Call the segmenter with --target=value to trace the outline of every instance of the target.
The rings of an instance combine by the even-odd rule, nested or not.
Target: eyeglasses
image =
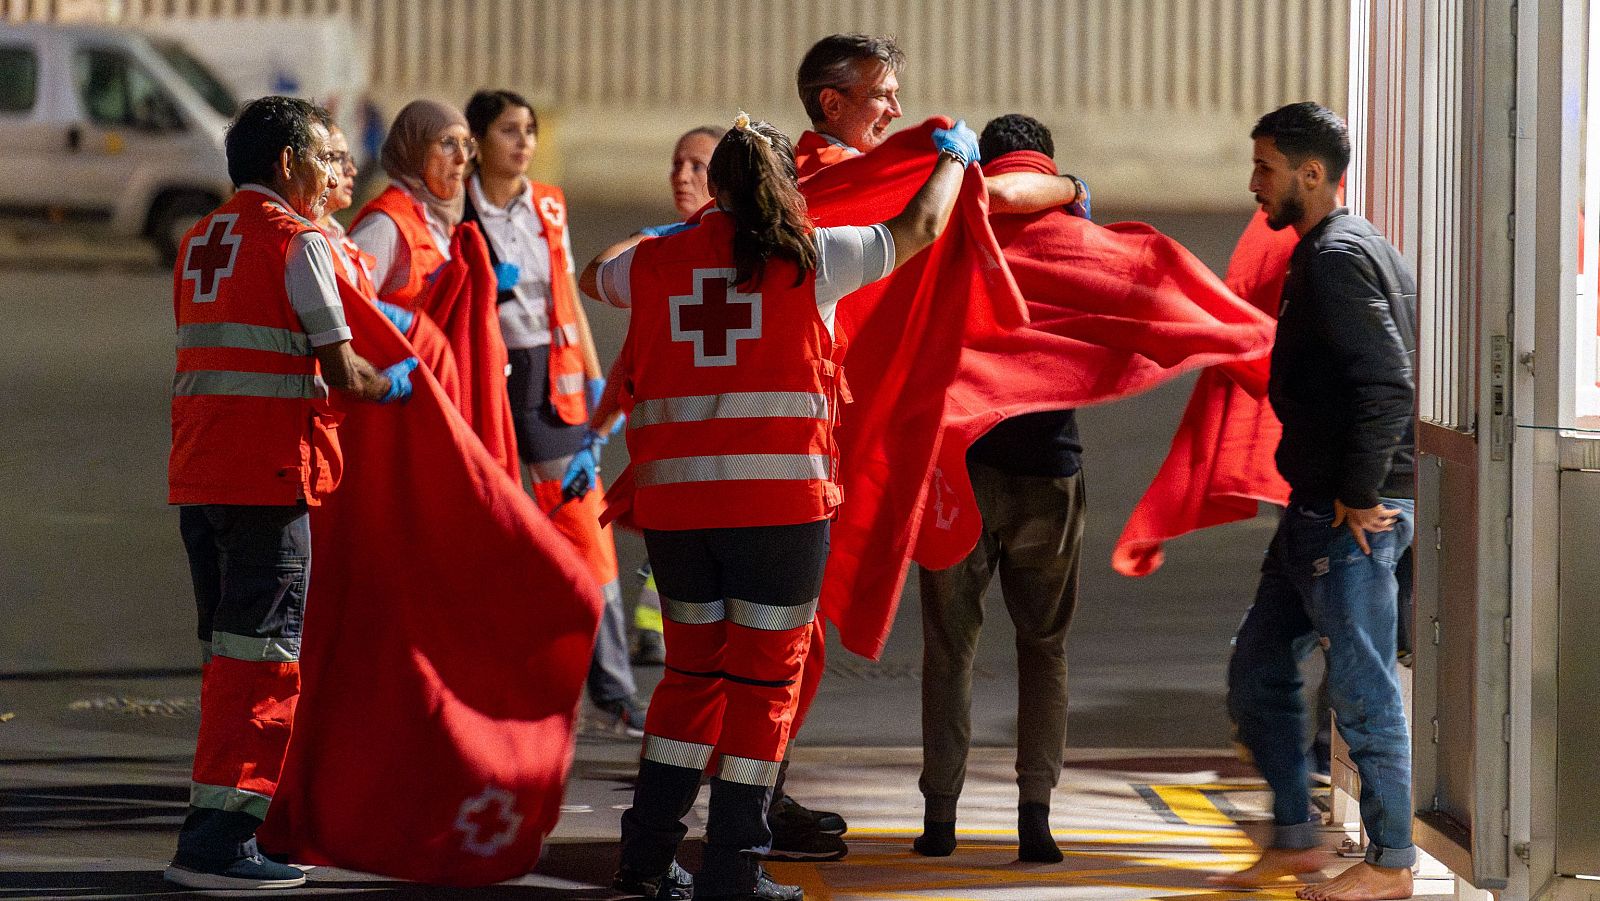
[[[352,156],[347,152],[328,152],[318,157],[319,162],[335,170],[341,170],[353,160]]]
[[[453,157],[459,153],[464,153],[469,160],[475,159],[478,153],[478,144],[474,139],[468,138],[463,141],[452,137],[447,137],[439,140],[436,146],[445,156]]]

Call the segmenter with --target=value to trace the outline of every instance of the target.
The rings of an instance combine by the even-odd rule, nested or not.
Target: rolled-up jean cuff
[[[1315,819],[1296,824],[1275,824],[1272,848],[1282,850],[1302,850],[1321,846],[1320,822]]]
[[[1386,868],[1404,868],[1409,869],[1415,865],[1417,858],[1417,853],[1414,845],[1403,848],[1383,848],[1374,843],[1369,843],[1365,856],[1366,862],[1374,866]]]

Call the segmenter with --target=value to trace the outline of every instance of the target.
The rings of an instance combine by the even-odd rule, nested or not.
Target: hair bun
[[[741,109],[736,115],[733,125],[734,129],[745,132],[758,139],[768,147],[772,146],[771,139],[753,126],[749,114]]]

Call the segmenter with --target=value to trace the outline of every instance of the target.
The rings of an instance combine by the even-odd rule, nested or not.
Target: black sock
[[[1055,863],[1063,860],[1063,854],[1055,843],[1049,824],[1049,807],[1045,804],[1034,802],[1024,802],[1019,805],[1018,822],[1019,860],[1027,862]]]
[[[951,855],[956,848],[955,821],[943,822],[930,820],[925,818],[923,834],[913,841],[913,849],[920,855],[934,857],[943,857]]]

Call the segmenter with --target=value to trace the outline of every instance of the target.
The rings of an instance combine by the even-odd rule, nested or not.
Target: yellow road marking
[[[831,886],[822,865],[806,863],[771,863],[774,878],[801,886],[813,901],[840,899],[881,899],[885,901],[987,901],[995,890],[1014,892],[1026,884],[1048,893],[1050,885],[1078,891],[1091,887],[1150,894],[1142,901],[1265,901],[1291,898],[1302,883],[1290,881],[1258,890],[1208,889],[1193,885],[1188,874],[1241,867],[1255,860],[1256,845],[1214,802],[1209,792],[1252,792],[1266,789],[1262,784],[1209,782],[1190,784],[1133,784],[1145,787],[1182,822],[1167,829],[1052,829],[1066,859],[1066,866],[954,863],[917,856],[900,841],[921,831],[917,828],[891,826],[852,830],[846,838],[852,843],[851,867],[833,870],[837,884]],[[1008,850],[1015,842],[1015,830],[1000,828],[960,828],[957,852],[969,854]],[[889,878],[883,882],[863,882],[873,871]],[[983,841],[994,837],[1011,841]],[[1179,884],[1161,884],[1163,878]]]
[[[1203,787],[1184,785],[1149,785],[1150,789],[1179,817],[1188,825],[1205,826],[1234,826],[1233,821],[1219,810],[1211,799],[1206,795]]]

